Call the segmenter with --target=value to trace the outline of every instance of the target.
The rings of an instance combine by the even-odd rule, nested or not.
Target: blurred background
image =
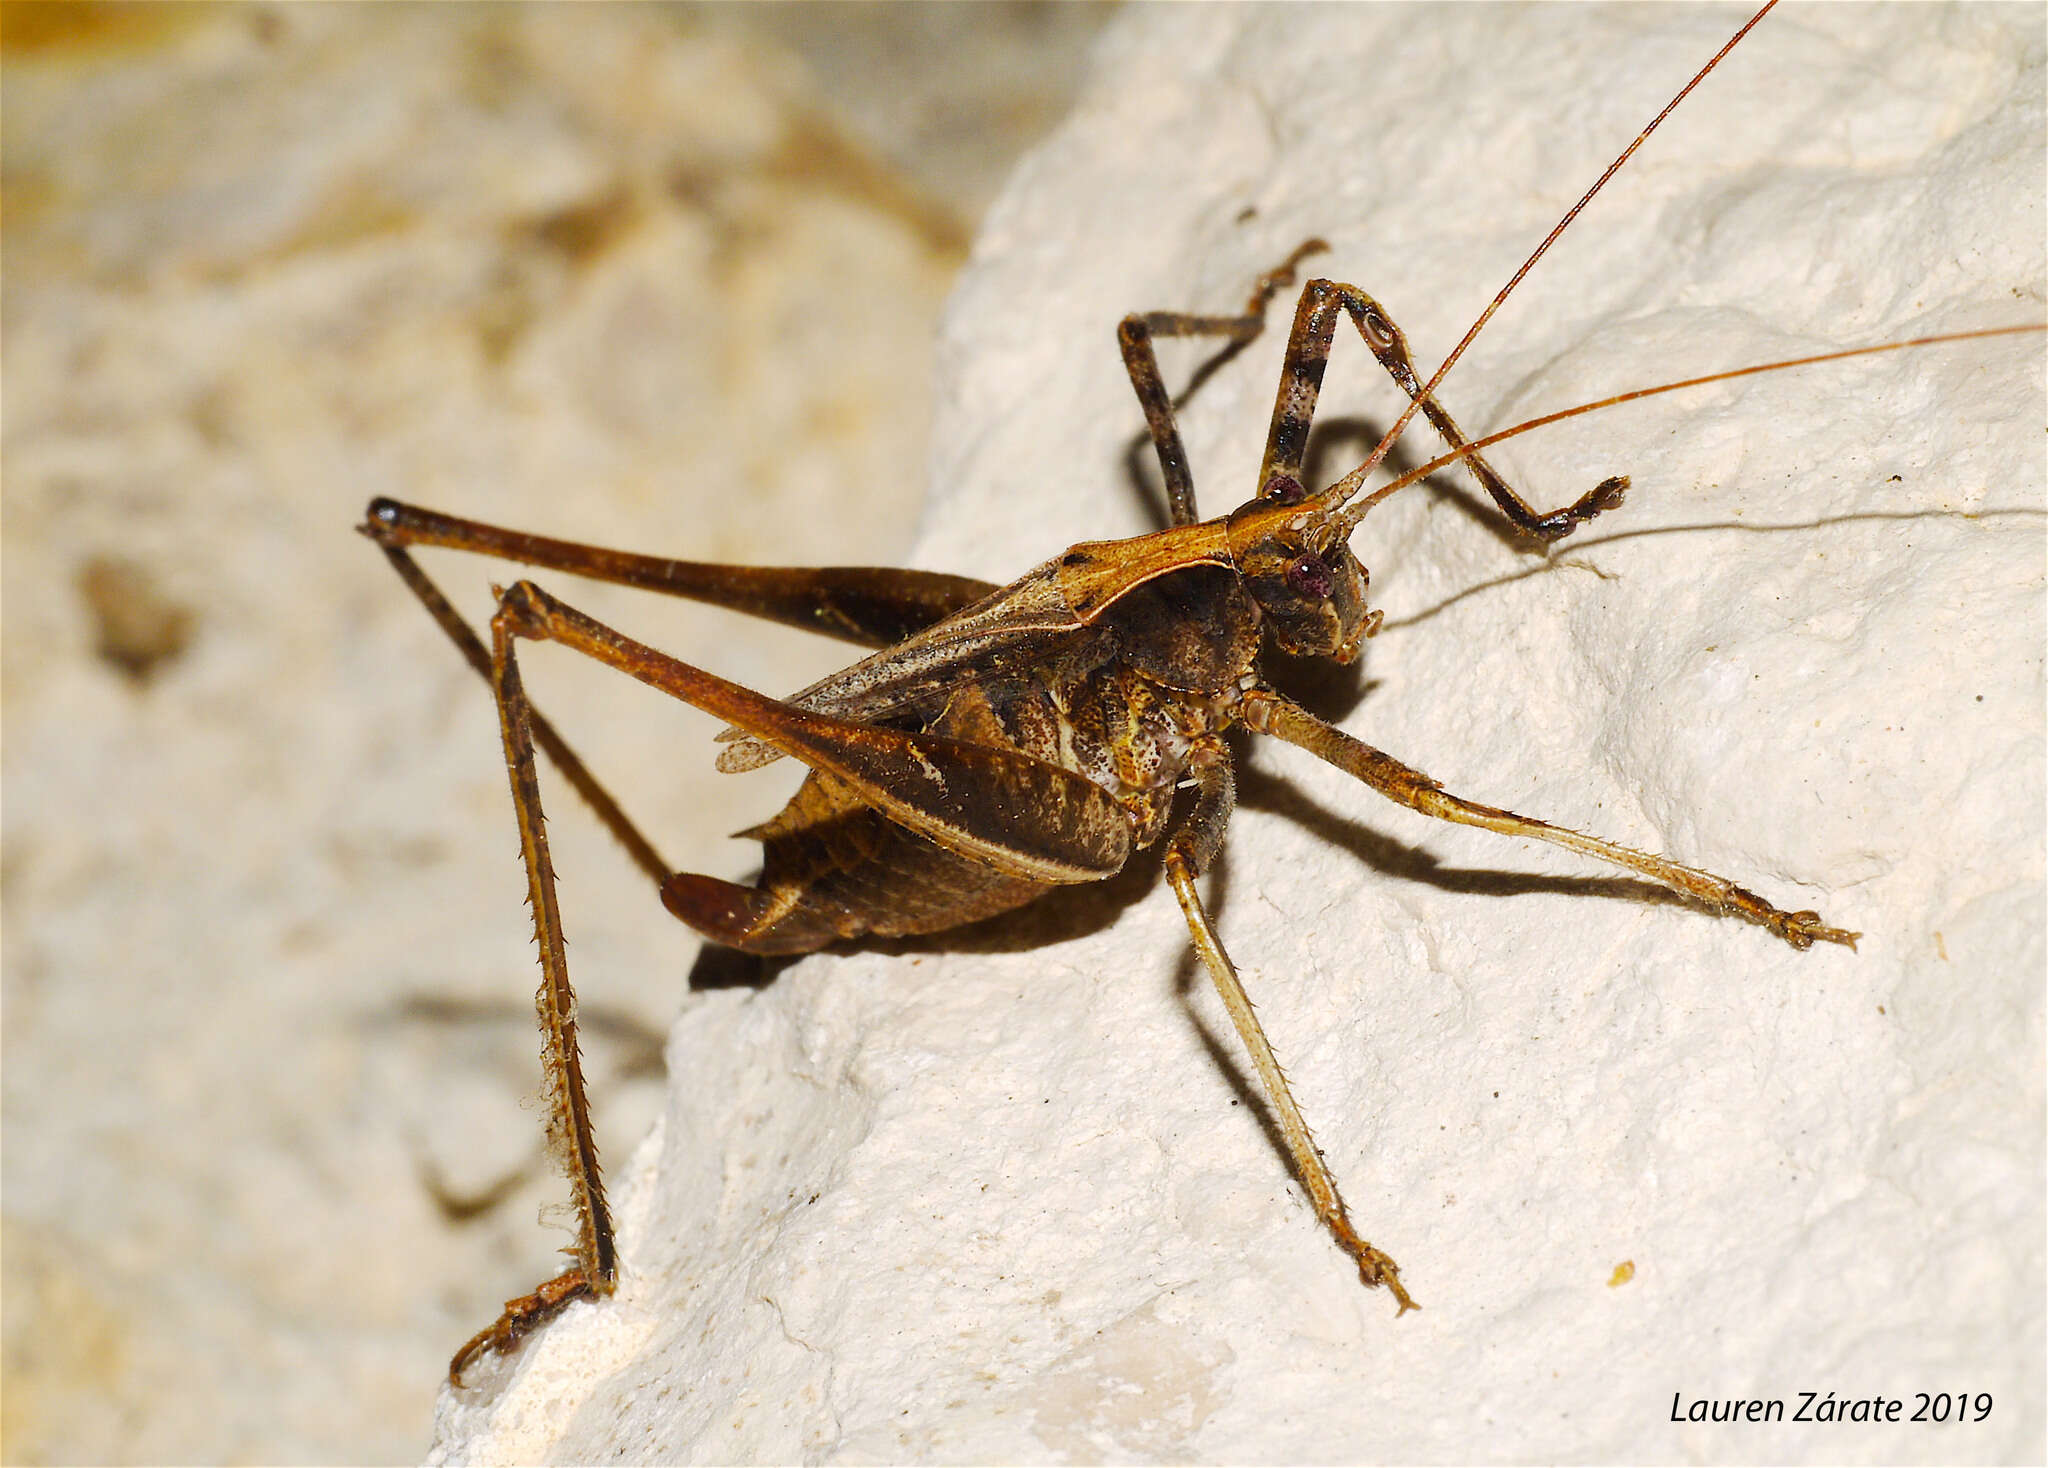
[[[934,322],[979,218],[1014,158],[1059,119],[1105,7],[1011,4],[617,6],[7,5],[0,13],[5,230],[0,243],[4,786],[0,969],[4,969],[4,1386],[0,1456],[10,1463],[416,1461],[449,1352],[545,1270],[562,1236],[534,1219],[562,1190],[540,1150],[529,928],[490,700],[353,526],[380,493],[555,535],[701,559],[890,564],[912,540],[922,498]],[[621,1158],[659,1101],[661,1043],[697,949],[619,853],[558,792],[550,807],[604,1138]],[[527,678],[674,865],[739,876],[750,849],[724,836],[775,808],[766,780],[717,782],[702,718],[544,648]],[[773,692],[797,687],[843,652],[713,611],[574,587],[577,603],[684,657]],[[444,556],[428,569],[480,621],[503,566]]]

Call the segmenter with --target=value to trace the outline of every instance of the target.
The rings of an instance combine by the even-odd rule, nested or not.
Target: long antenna
[[[1479,438],[1399,475],[1347,510],[1339,523],[1346,536],[1371,508],[1399,490],[1492,445],[1557,422],[1635,400],[1742,377],[1893,351],[2001,336],[2048,331],[2048,323],[2028,323],[1942,334],[1841,350],[1744,367],[1633,390],[1548,413]]]
[[[1342,504],[1357,492],[1367,476],[1380,464],[1420,408],[1421,403],[1434,395],[1436,388],[1519,283],[1618,170],[1715,67],[1776,5],[1777,0],[1768,0],[1655,116],[1560,220],[1484,310],[1375,447],[1366,461],[1317,497],[1327,508]]]

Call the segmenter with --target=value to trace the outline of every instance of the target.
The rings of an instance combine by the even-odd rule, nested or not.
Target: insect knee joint
[[[510,636],[546,640],[550,635],[550,626],[557,604],[549,594],[530,581],[521,580],[506,590],[493,586],[493,593],[498,599],[498,608],[492,620],[493,628]]]

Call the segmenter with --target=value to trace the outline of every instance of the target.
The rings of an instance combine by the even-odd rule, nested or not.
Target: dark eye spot
[[[1284,576],[1290,588],[1304,597],[1319,600],[1327,600],[1334,589],[1334,580],[1330,568],[1321,558],[1311,555],[1303,555],[1291,562]]]
[[[1305,486],[1292,476],[1275,474],[1262,486],[1259,498],[1283,505],[1291,505],[1301,502],[1306,496]]]

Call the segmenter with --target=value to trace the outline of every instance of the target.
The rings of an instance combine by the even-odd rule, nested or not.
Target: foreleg
[[[1306,283],[1297,305],[1260,476],[1261,494],[1299,493],[1306,444],[1340,309],[1349,315],[1370,351],[1454,450],[1464,448],[1469,442],[1434,397],[1424,397],[1403,335],[1374,299],[1355,286],[1320,278]],[[1544,514],[1535,510],[1475,451],[1463,461],[1507,517],[1525,533],[1548,540],[1568,535],[1576,526],[1621,503],[1628,484],[1625,475],[1608,478],[1569,507]]]

